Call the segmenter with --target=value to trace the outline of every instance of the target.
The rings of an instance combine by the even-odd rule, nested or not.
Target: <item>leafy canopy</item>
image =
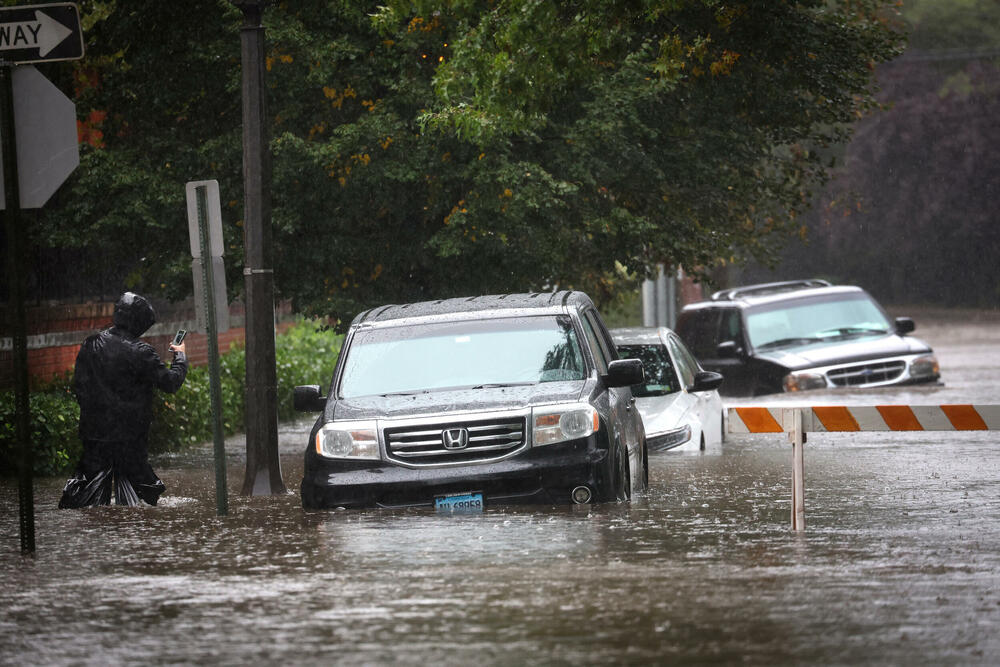
[[[302,0],[275,4],[264,15],[274,171],[273,214],[277,287],[303,310],[348,322],[358,310],[385,302],[558,287],[584,288],[599,300],[613,293],[615,266],[640,273],[659,261],[702,268],[741,256],[767,257],[806,206],[811,189],[824,181],[830,158],[856,119],[874,110],[871,69],[897,53],[902,43],[883,1],[721,2],[714,0],[505,0],[390,1],[384,7],[349,1]],[[81,83],[77,109],[101,138],[90,141],[71,191],[43,221],[39,242],[85,246],[99,238],[104,252],[129,265],[128,286],[182,296],[189,288],[182,184],[189,179],[218,178],[222,186],[232,290],[240,285],[239,13],[223,0],[191,6],[86,1],[89,57],[72,75]]]

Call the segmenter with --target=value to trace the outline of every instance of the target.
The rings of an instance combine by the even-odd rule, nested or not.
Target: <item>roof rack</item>
[[[813,287],[829,287],[832,283],[821,279],[803,279],[805,280],[786,281],[751,285],[723,290],[711,294],[711,301],[733,300],[742,296],[767,294]]]

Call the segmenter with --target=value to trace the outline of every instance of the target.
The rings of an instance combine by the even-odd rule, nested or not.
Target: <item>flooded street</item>
[[[282,472],[291,493],[284,497],[244,498],[237,494],[244,472],[242,440],[229,441],[230,516],[216,517],[211,445],[191,455],[157,458],[152,464],[168,487],[159,507],[56,510],[64,479],[36,479],[37,556],[19,556],[17,480],[0,480],[0,665],[223,664],[727,664],[999,664],[1000,653],[1000,433],[811,434],[805,449],[806,531],[790,532],[791,447],[783,435],[729,437],[720,450],[651,456],[650,491],[630,504],[569,507],[488,508],[483,514],[438,516],[430,510],[305,512],[297,493],[308,422],[281,428]],[[997,320],[949,326],[918,321],[918,331],[937,351],[945,386],[730,401],[726,404],[1000,404],[1000,338]]]

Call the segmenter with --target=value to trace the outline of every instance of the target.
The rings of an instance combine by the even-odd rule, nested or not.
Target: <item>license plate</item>
[[[478,492],[457,494],[439,496],[435,498],[435,509],[439,512],[481,512],[484,507],[484,501],[483,494]]]

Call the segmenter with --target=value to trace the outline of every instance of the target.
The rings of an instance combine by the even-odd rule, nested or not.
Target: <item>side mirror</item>
[[[645,374],[641,360],[637,359],[625,359],[610,362],[607,375],[603,378],[607,387],[622,387],[645,383]]]
[[[295,410],[299,412],[318,412],[324,409],[327,398],[321,395],[321,390],[319,385],[306,385],[294,387],[293,404]]]
[[[706,371],[700,371],[695,375],[693,384],[687,388],[687,392],[698,392],[716,390],[720,387],[724,379],[723,375],[716,372]]]
[[[716,352],[719,358],[729,358],[733,359],[742,357],[743,352],[742,348],[738,345],[736,341],[726,341],[718,344]]]
[[[916,326],[913,320],[907,317],[899,317],[895,319],[895,329],[897,334],[901,336],[911,333],[915,330]]]

